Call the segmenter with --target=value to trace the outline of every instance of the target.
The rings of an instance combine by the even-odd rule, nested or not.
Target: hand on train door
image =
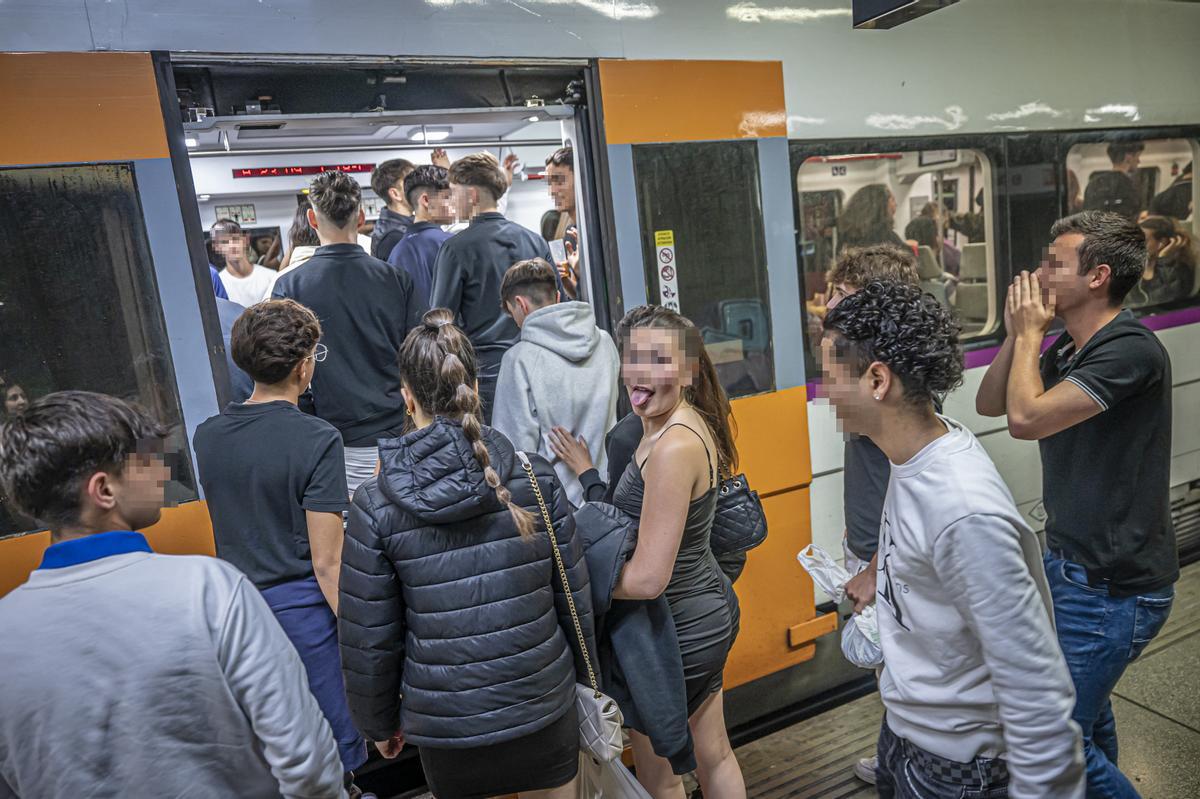
[[[567,255],[567,261],[558,263],[558,269],[565,293],[572,299],[578,299],[578,268],[579,256],[572,242],[564,238],[564,245]]]
[[[393,759],[401,752],[405,744],[404,736],[402,731],[397,731],[386,741],[378,741],[374,742],[376,748],[385,759]]]

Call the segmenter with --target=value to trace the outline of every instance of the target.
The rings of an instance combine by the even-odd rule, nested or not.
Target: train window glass
[[[131,164],[94,164],[50,167],[0,169],[0,264],[0,334],[4,343],[1,367],[5,404],[0,413],[17,413],[29,402],[48,392],[71,389],[96,391],[139,402],[170,428],[169,451],[187,454],[187,443],[147,239]],[[175,476],[168,488],[169,501],[193,500],[197,495],[188,457],[173,458]],[[42,528],[39,524],[0,499],[0,537]]]
[[[767,265],[760,194],[759,167],[756,143],[750,142],[711,142],[633,146],[633,157],[648,296],[652,302],[676,308],[699,327],[726,392],[733,398],[774,389],[773,353],[769,310]]]
[[[909,248],[917,255],[921,285],[957,314],[966,340],[988,334],[996,327],[995,274],[991,212],[984,206],[991,195],[992,173],[986,155],[968,148],[810,157],[797,169],[796,184],[800,223],[799,238],[810,374],[817,373],[821,323],[829,293],[828,274],[838,254],[847,247],[889,244]]]
[[[1130,140],[1123,139],[1106,142],[1080,143],[1071,147],[1066,158],[1068,211],[1101,210],[1116,212],[1138,221],[1147,237],[1149,259],[1142,279],[1125,300],[1128,307],[1145,310],[1190,303],[1200,288],[1200,260],[1198,256],[1193,201],[1192,167],[1197,144],[1187,139]]]

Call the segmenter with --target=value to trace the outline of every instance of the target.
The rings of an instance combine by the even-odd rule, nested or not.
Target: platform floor
[[[1200,567],[1200,562],[1184,568],[1171,615],[1162,633],[1127,671],[1114,694],[1114,707],[1120,743],[1120,766],[1145,799],[1193,799],[1200,794]],[[874,797],[874,788],[856,779],[851,769],[858,758],[873,754],[883,707],[875,693],[738,748],[737,754],[746,778],[749,796],[757,799]]]

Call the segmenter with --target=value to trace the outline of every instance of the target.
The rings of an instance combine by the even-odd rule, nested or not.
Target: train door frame
[[[183,61],[189,64],[227,64],[231,62],[327,68],[341,65],[393,67],[401,63],[436,67],[475,66],[500,70],[522,66],[565,66],[579,69],[583,76],[583,101],[575,104],[571,120],[574,130],[576,193],[580,203],[580,224],[589,295],[599,325],[611,331],[623,309],[616,282],[608,277],[616,268],[613,251],[608,245],[612,214],[612,194],[607,183],[608,170],[596,59],[558,59],[498,60],[494,59],[371,57],[299,55],[274,57],[156,51],[152,53],[172,163],[180,197],[190,261],[197,288],[218,398],[222,407],[229,399],[229,378],[209,272],[204,239],[183,122],[178,112],[174,66]]]

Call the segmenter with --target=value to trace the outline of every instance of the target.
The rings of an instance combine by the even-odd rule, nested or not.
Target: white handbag
[[[602,764],[618,762],[623,749],[622,726],[623,718],[617,703],[599,690],[592,663],[557,540],[552,520],[530,462],[525,453],[518,451],[517,455],[530,480],[552,547],[552,551],[571,615],[583,660],[586,664],[589,685],[576,684],[576,702],[580,733],[580,747],[585,757],[589,756]]]

